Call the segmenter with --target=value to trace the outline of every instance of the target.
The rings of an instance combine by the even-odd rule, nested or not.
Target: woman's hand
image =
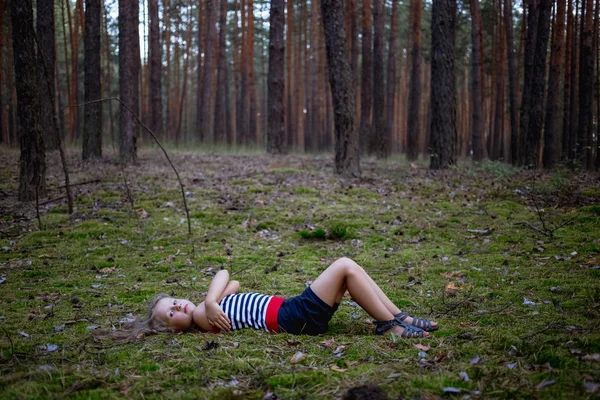
[[[231,322],[227,316],[216,302],[206,302],[205,306],[206,308],[206,316],[209,322],[214,326],[218,328],[223,331],[229,331],[231,328]]]

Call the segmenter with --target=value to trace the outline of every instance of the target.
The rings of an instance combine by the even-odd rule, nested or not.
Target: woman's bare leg
[[[355,301],[370,315],[377,320],[391,320],[395,317],[380,297],[379,291],[383,298],[395,308],[392,308],[399,311],[383,293],[379,287],[372,281],[361,267],[353,261],[347,258],[341,258],[332,264],[311,284],[311,288],[316,295],[328,305],[333,306],[335,302],[339,302],[345,291],[345,286]],[[391,331],[399,335],[403,332],[403,328],[396,326]]]
[[[394,315],[396,315],[402,311],[396,306],[394,304],[385,294],[373,279],[361,268],[365,274],[366,278],[369,282],[379,298],[389,311]],[[413,318],[409,316],[404,320],[406,323],[411,324],[413,320]],[[432,326],[434,327],[438,326],[436,322],[431,321]]]
[[[394,317],[381,301],[369,283],[364,277],[360,270],[352,261],[346,258],[341,258],[333,263],[324,271],[319,276],[310,286],[314,293],[322,300],[330,306],[333,306],[336,301],[340,297],[343,287],[346,286],[351,295],[362,308],[374,318],[378,320],[390,320]]]

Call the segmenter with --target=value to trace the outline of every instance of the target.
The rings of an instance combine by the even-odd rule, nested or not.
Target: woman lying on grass
[[[377,320],[375,333],[379,335],[391,333],[404,338],[420,338],[428,336],[431,331],[437,330],[438,325],[434,322],[409,316],[397,308],[363,269],[355,262],[348,258],[341,258],[330,265],[301,295],[286,299],[254,293],[237,293],[240,287],[239,281],[230,281],[228,272],[224,270],[219,271],[212,280],[205,300],[197,306],[188,300],[172,298],[164,294],[156,295],[149,305],[149,319],[137,324],[137,331],[141,334],[170,330],[175,331],[185,331],[195,326],[205,331],[217,332],[242,329],[247,327],[275,332],[315,335],[326,332],[330,319],[338,307],[347,289],[352,297],[370,316]]]

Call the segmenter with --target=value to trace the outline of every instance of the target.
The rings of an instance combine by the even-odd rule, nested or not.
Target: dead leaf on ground
[[[305,354],[301,352],[297,352],[291,357],[290,361],[292,364],[296,364],[300,362],[306,358],[306,356]]]
[[[430,350],[430,346],[426,346],[419,343],[420,344],[413,344],[413,348],[414,346],[415,348],[426,352]]]
[[[114,267],[106,267],[99,270],[100,273],[111,273],[115,271],[116,269],[116,267],[112,266]]]
[[[440,275],[448,279],[454,279],[456,278],[460,279],[465,277],[465,273],[463,271],[459,270],[458,271],[446,272]]]
[[[454,283],[455,282],[449,282],[445,285],[444,290],[444,294],[447,296],[452,297],[456,295],[457,293],[457,289]]]
[[[326,348],[333,346],[335,342],[335,340],[333,337],[332,339],[328,339],[320,342],[320,346],[321,345]]]
[[[147,211],[143,209],[139,209],[137,212],[138,216],[143,219],[148,218],[149,215]]]

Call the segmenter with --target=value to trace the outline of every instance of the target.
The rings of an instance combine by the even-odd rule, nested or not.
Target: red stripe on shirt
[[[277,319],[279,310],[282,304],[285,299],[273,296],[269,302],[267,307],[265,320],[268,331],[278,333],[279,331],[279,327]]]

